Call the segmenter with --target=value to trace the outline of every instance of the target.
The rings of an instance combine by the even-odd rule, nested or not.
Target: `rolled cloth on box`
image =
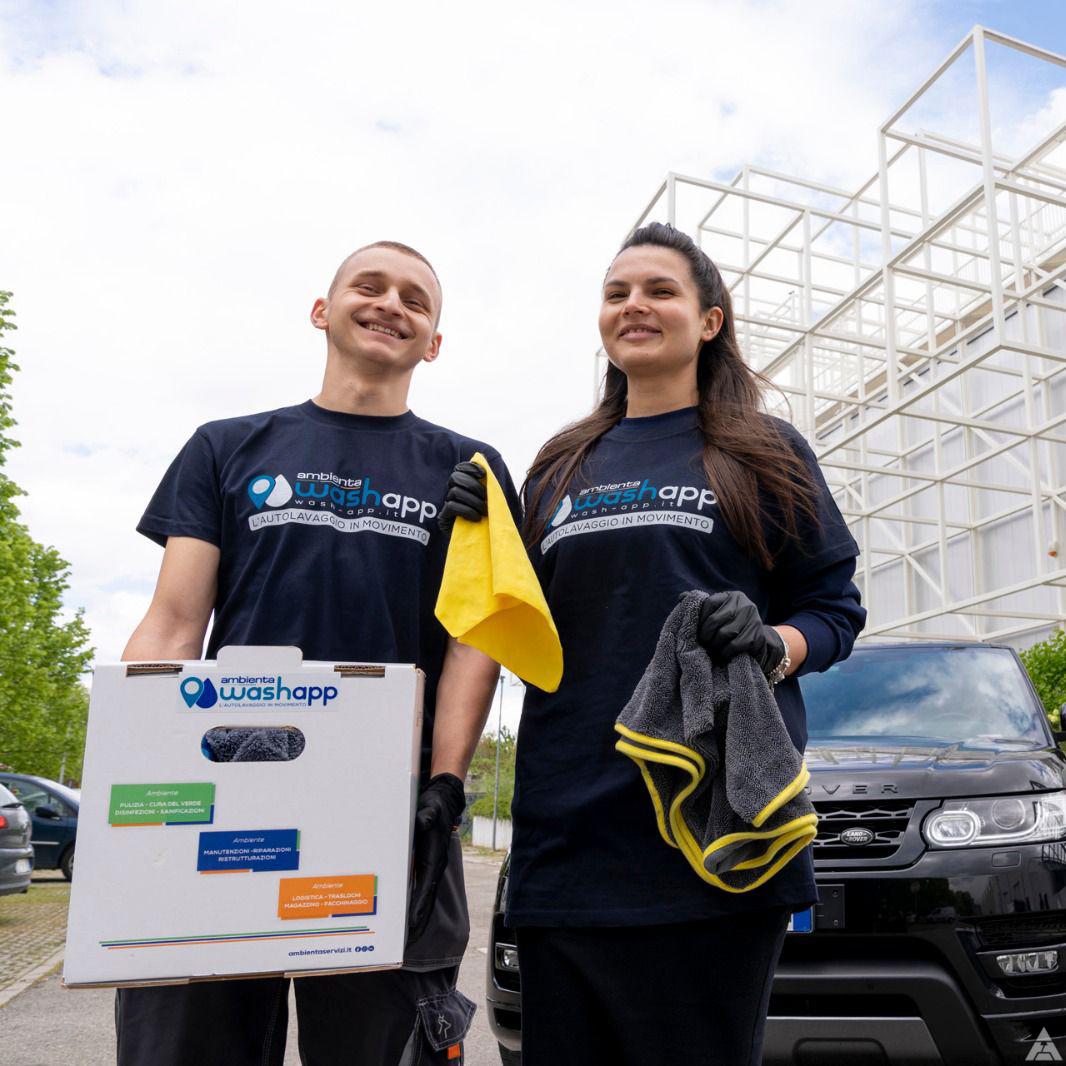
[[[484,457],[478,452],[471,459],[485,471],[488,517],[476,523],[457,516],[452,530],[435,615],[452,637],[482,651],[522,679],[548,692],[555,692],[562,678],[563,660],[558,632],[502,490]]]
[[[649,791],[661,835],[667,843],[680,849],[699,877],[725,891],[742,894],[766,882],[817,836],[817,816],[804,790],[810,775],[790,738],[769,685],[755,661],[748,655],[737,656],[725,664],[713,663],[697,637],[700,604],[708,594],[696,591],[685,593],[664,624],[652,659],[616,723],[616,749],[636,761]]]
[[[242,762],[291,761],[301,754],[305,745],[305,738],[299,731],[282,727],[245,727],[233,728],[217,727],[207,731],[203,738],[201,746],[205,755],[214,762]]]

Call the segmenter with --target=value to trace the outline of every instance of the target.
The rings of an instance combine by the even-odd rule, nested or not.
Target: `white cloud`
[[[15,388],[21,448],[10,471],[29,492],[23,508],[35,536],[57,546],[74,565],[70,604],[85,606],[100,658],[115,658],[149,596],[160,552],[132,532],[136,519],[172,455],[196,425],[208,419],[300,401],[318,390],[323,340],[305,321],[311,303],[351,246],[385,236],[411,242],[433,258],[446,289],[443,357],[416,375],[414,410],[498,445],[519,478],[540,441],[590,403],[598,285],[612,251],[668,169],[723,178],[751,160],[851,187],[876,169],[876,127],[954,42],[927,32],[919,3],[861,7],[845,2],[602,3],[341,5],[114,3],[8,6],[0,24],[0,99],[4,99],[4,210],[0,286],[14,290],[20,330],[14,338],[22,369]]]

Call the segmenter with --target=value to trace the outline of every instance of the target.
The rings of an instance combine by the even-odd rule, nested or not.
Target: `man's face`
[[[436,331],[441,305],[441,291],[434,273],[425,263],[405,253],[390,248],[368,248],[354,254],[341,265],[328,297],[316,299],[311,315],[312,323],[327,333],[331,346],[344,357],[350,358],[367,369],[410,371],[421,361],[433,361],[438,353],[441,337]]]

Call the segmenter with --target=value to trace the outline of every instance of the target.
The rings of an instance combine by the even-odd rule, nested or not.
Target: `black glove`
[[[737,590],[709,594],[701,603],[698,624],[698,639],[714,661],[724,663],[740,654],[752,655],[764,674],[768,677],[786,656],[787,648],[781,635],[770,626],[763,624],[755,604],[743,593]]]
[[[487,490],[484,481],[486,472],[475,462],[461,462],[455,466],[449,478],[445,500],[438,518],[438,525],[445,534],[451,530],[456,516],[461,516],[471,521],[477,522],[488,513]]]
[[[448,862],[451,833],[458,824],[466,804],[463,782],[453,774],[443,773],[433,777],[420,794],[415,821],[414,846],[414,884],[408,916],[408,940],[413,941],[424,931],[434,907],[438,887]]]

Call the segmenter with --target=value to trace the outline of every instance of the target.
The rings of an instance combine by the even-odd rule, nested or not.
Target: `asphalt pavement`
[[[108,989],[63,989],[57,971],[18,995],[0,1009],[0,1062],[8,1066],[113,1066],[115,1059],[114,1020],[113,1012],[114,992]],[[485,1015],[484,992],[487,944],[499,859],[466,854],[465,871],[471,916],[471,940],[460,973],[459,988],[479,1006],[465,1048],[467,1066],[499,1066],[499,1055]],[[290,1027],[285,1066],[300,1066],[296,1045],[295,1003],[290,998]]]

